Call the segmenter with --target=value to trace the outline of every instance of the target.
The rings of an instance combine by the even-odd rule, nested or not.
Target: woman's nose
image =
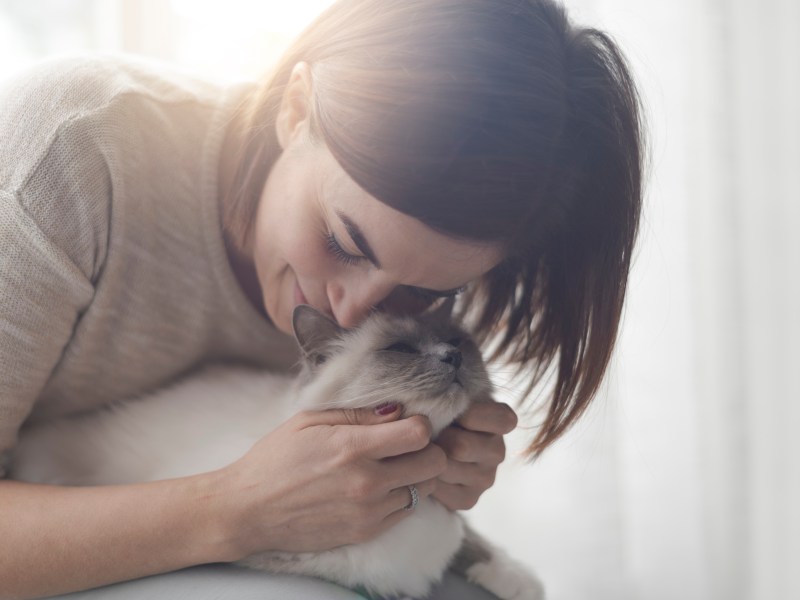
[[[346,304],[343,303],[338,305],[333,305],[333,314],[336,321],[341,327],[349,329],[358,325],[364,320],[371,310],[373,306],[357,305],[352,303]]]
[[[343,328],[351,328],[360,324],[369,314],[392,290],[392,286],[378,284],[346,286],[338,283],[333,283],[328,286],[328,297],[333,315],[337,323]]]

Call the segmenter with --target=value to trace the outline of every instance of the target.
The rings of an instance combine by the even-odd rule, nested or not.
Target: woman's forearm
[[[0,481],[0,600],[28,598],[71,592],[210,562],[231,562],[264,551],[315,552],[371,539],[412,514],[404,509],[408,502],[408,485],[414,484],[421,498],[434,492],[436,478],[444,472],[447,460],[443,450],[430,442],[431,424],[419,415],[401,419],[399,409],[385,415],[370,409],[353,410],[304,411],[291,418],[256,443],[243,457],[223,469],[193,476],[139,484],[96,487],[67,487],[32,484],[6,480]]]
[[[222,520],[222,486],[218,485],[218,473],[141,484],[97,487],[66,487],[32,484],[6,480],[0,481],[0,599],[19,599],[66,593],[205,563],[228,560],[229,546]]]

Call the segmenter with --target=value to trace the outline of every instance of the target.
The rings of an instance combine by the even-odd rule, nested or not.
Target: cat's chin
[[[444,393],[437,397],[431,399],[400,402],[402,418],[414,415],[422,415],[427,417],[431,422],[433,438],[437,436],[440,432],[466,411],[470,403],[461,385],[452,383]]]

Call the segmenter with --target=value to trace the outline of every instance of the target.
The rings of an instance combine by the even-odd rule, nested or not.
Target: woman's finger
[[[380,424],[397,420],[401,413],[399,405],[395,404],[387,404],[375,409],[346,409],[308,410],[299,413],[292,418],[298,421],[297,429],[303,429],[310,426],[327,425],[333,426],[338,425],[348,426]]]
[[[383,477],[389,489],[400,488],[421,481],[438,478],[445,471],[448,465],[448,458],[444,451],[436,444],[430,444],[420,451],[393,457],[389,457],[381,461],[381,468]]]
[[[460,485],[477,488],[484,491],[493,485],[496,473],[496,469],[492,466],[485,466],[473,463],[466,463],[450,460],[444,473],[439,476],[439,480],[445,483],[456,485]]]
[[[377,460],[398,456],[422,450],[430,444],[432,433],[432,428],[428,417],[416,415],[407,418],[366,427],[349,428],[346,433],[352,436],[352,442],[355,446],[357,451],[369,458]]]
[[[350,452],[375,460],[421,450],[430,443],[432,430],[429,419],[418,415],[399,420],[401,411],[398,405],[393,412],[381,412],[374,409],[337,409],[321,411],[306,411],[298,415],[298,429],[323,425],[336,427],[334,434],[340,437],[339,442]]]
[[[453,427],[449,427],[444,429],[436,440],[436,444],[442,448],[449,458],[460,462],[498,465],[505,459],[505,444],[501,435],[489,433],[470,431]]]
[[[412,495],[408,485],[393,490],[388,494],[387,501],[388,508],[393,511],[403,510],[411,506],[412,500]],[[437,479],[431,479],[414,484],[410,484],[416,489],[418,501],[428,497],[435,491],[437,484]]]
[[[508,404],[491,401],[489,402],[479,402],[472,405],[457,421],[460,426],[468,430],[504,435],[511,432],[516,426],[518,422],[517,415]]]
[[[474,507],[477,503],[481,495],[482,490],[467,486],[462,485],[445,483],[440,481],[437,485],[435,491],[432,495],[436,500],[450,510],[468,510]]]
[[[414,510],[409,509],[412,502],[412,495],[408,485],[391,490],[386,496],[382,503],[382,511],[385,516],[375,529],[369,539],[389,529],[405,518],[414,514]],[[434,479],[413,484],[416,490],[418,498],[418,502],[432,495],[440,483]]]

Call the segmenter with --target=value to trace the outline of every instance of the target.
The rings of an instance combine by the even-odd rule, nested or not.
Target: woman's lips
[[[309,303],[302,291],[298,283],[296,281],[295,294],[295,300],[296,304],[309,304]]]
[[[296,281],[294,295],[296,305],[304,304],[314,307],[318,312],[320,309],[311,304],[311,303],[305,296],[302,290]],[[333,312],[328,308],[327,310],[321,311],[332,320],[336,323],[336,319],[333,315]]]

